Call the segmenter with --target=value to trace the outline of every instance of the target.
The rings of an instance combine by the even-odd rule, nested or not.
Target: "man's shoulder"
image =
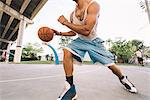
[[[88,10],[89,11],[99,11],[100,10],[100,6],[98,2],[96,1],[94,1],[89,5]]]
[[[100,5],[97,1],[94,1],[89,5],[95,7],[100,7]]]

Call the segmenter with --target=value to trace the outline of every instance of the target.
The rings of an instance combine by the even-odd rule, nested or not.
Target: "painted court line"
[[[16,79],[8,80],[4,80],[0,81],[0,83],[6,83],[11,82],[24,81],[36,80],[41,79],[53,78],[57,77],[61,77],[65,76],[61,74],[61,75],[47,76],[40,77],[30,78]],[[76,74],[76,75],[81,74],[93,72],[98,70],[97,68],[96,70],[84,71],[82,71]]]
[[[63,75],[57,75],[53,76],[45,76],[41,77],[29,78],[18,79],[8,80],[0,81],[0,83],[12,82],[21,81],[27,81],[32,80],[43,79],[50,78],[61,77]]]
[[[59,77],[63,77],[65,76],[61,74],[61,75],[47,76],[40,77],[30,78],[16,79],[8,80],[4,80],[0,81],[0,83],[6,83],[11,82],[24,81],[36,80],[43,79],[52,78]],[[88,71],[82,71],[75,74],[76,75],[81,74],[94,72],[100,70],[98,67],[97,69]],[[150,75],[150,73],[147,72],[147,71],[135,70],[146,74],[149,74]]]

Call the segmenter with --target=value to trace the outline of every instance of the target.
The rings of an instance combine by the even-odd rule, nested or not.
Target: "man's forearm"
[[[78,33],[79,34],[87,36],[90,34],[90,29],[89,31],[86,27],[86,25],[78,25],[71,23],[67,21],[66,21],[62,24],[64,25],[71,29],[72,30]]]
[[[77,34],[75,32],[71,31],[67,32],[58,32],[60,33],[56,35],[63,36],[75,36]]]

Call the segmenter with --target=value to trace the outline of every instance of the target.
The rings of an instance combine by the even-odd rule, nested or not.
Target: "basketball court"
[[[0,100],[56,100],[63,88],[65,78],[64,74],[63,65],[41,64],[8,64],[0,62]],[[143,67],[131,66],[133,65],[127,66],[120,66],[128,76],[131,81],[135,84],[139,92],[138,94],[134,94],[130,93],[123,89],[123,87],[115,75],[113,75],[111,71],[101,65],[85,65],[79,66],[75,65],[74,82],[76,86],[78,95],[78,100],[150,100],[150,68],[147,66]],[[5,49],[9,54],[11,45],[16,42],[16,52],[14,56],[14,63],[20,63],[23,43],[23,37],[26,26],[34,24],[33,20],[34,18],[46,3],[49,0],[0,0],[0,18],[1,24],[0,29],[1,27],[0,38],[0,56]],[[6,56],[6,62],[8,62],[9,55]]]
[[[1,63],[0,66],[0,71],[1,75],[0,80],[0,100],[56,100],[56,99],[61,92],[63,88],[65,78],[64,77],[63,66],[61,65],[53,65],[43,64],[39,65],[25,64],[9,64]],[[123,89],[122,85],[121,85],[116,76],[113,75],[110,70],[109,70],[101,65],[84,65],[80,66],[80,67],[76,65],[75,68],[75,73],[74,71],[75,76],[74,80],[76,85],[78,96],[78,100],[150,100],[150,69],[147,67],[124,66],[121,66],[121,69],[123,69],[129,77],[129,78],[136,86],[139,92],[138,94],[132,94]]]

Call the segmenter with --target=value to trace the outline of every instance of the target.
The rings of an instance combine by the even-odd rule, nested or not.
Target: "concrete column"
[[[145,0],[145,3],[147,12],[149,23],[150,25],[150,11],[149,4],[148,0]]]
[[[5,62],[8,63],[9,61],[10,48],[12,44],[12,42],[9,42],[8,46],[7,47],[7,52],[6,50],[7,54],[6,52],[6,58]]]
[[[14,62],[16,63],[20,63],[21,59],[22,51],[22,46],[23,36],[26,25],[26,22],[23,18],[20,22],[18,35],[16,44],[16,48],[14,58]]]

